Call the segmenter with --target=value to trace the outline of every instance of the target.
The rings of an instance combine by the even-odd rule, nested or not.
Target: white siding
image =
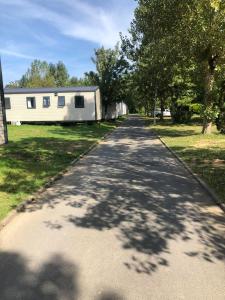
[[[115,119],[119,117],[120,116],[126,115],[128,113],[128,109],[127,105],[123,102],[119,102],[121,103],[111,103],[111,104],[107,106],[107,112],[105,116],[105,119]]]
[[[0,100],[0,145],[5,143],[4,127],[3,118],[3,114],[2,107],[1,98]]]
[[[97,120],[101,120],[102,118],[102,107],[101,98],[100,91],[99,88],[96,92],[96,108]]]
[[[121,103],[117,103],[117,108],[116,106],[117,114],[118,116],[122,116],[127,114],[128,113],[128,109],[126,104],[123,102],[119,102]]]
[[[76,121],[92,121],[96,120],[95,114],[95,92],[67,92],[63,93],[58,93],[56,97],[54,93],[45,93],[33,94],[35,93],[27,94],[5,94],[5,96],[10,98],[11,105],[11,109],[6,110],[6,116],[8,122],[15,121]],[[76,95],[84,96],[84,108],[75,108],[74,99]],[[28,109],[26,98],[28,97],[35,97],[36,103],[36,109]],[[43,96],[50,96],[50,107],[46,108],[43,108]],[[58,96],[65,96],[65,106],[62,108],[58,108]],[[97,106],[97,113],[99,118],[99,114],[100,115],[99,111],[101,108],[99,104]],[[100,92],[97,89],[96,96]],[[100,95],[96,97],[96,100],[100,98]]]

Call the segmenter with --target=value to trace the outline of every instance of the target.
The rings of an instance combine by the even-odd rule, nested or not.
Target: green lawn
[[[221,201],[225,203],[225,136],[218,133],[215,127],[213,127],[213,133],[205,136],[201,134],[201,125],[196,122],[190,125],[174,125],[168,120],[163,123],[158,123],[155,127],[151,126],[170,148],[174,150],[190,167],[196,173],[212,187],[220,198]]]
[[[117,123],[105,123],[89,125],[84,124],[80,125],[67,126],[47,125],[23,125],[19,127],[8,125],[9,137],[9,144],[0,147],[0,220],[5,217],[10,210],[15,207],[29,195],[35,192],[49,180],[49,178],[66,168],[70,162],[82,153],[92,144],[117,125]]]

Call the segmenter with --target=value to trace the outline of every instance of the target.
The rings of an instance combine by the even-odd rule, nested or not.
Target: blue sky
[[[93,54],[93,50],[101,46],[109,47],[113,47],[119,39],[119,32],[126,33],[133,16],[133,12],[137,3],[133,0],[0,0],[0,52],[2,60],[4,83],[20,79],[21,75],[24,74],[33,59],[39,59],[54,62],[61,60],[65,63],[71,76],[76,76],[81,77],[85,71],[93,70],[94,68],[90,58]]]

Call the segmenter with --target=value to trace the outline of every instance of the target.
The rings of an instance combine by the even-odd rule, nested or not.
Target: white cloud
[[[68,37],[88,41],[95,43],[94,48],[103,45],[106,47],[113,47],[119,39],[119,32],[126,32],[132,18],[132,12],[135,6],[134,0],[102,0],[0,0],[0,28],[5,29],[1,32],[0,39],[0,54],[4,54],[2,58],[4,65],[4,78],[6,82],[20,78],[27,68],[27,64],[26,60],[32,60],[36,58],[56,62],[59,58],[67,61],[71,74],[77,69],[80,77],[84,71],[91,68],[89,47],[91,49],[93,45],[88,45],[84,52],[80,51],[83,46],[74,50],[76,53],[72,58],[70,54],[71,50],[65,47],[71,47],[71,39],[66,40],[64,37]],[[73,62],[74,57],[77,61]],[[84,55],[83,59],[80,58]]]
[[[4,47],[0,47],[0,54],[4,54],[4,55],[16,57],[30,60],[34,59],[34,56],[25,53],[25,52],[22,46],[22,48],[17,44],[16,44],[11,40],[9,40],[5,42]]]
[[[126,31],[131,20],[132,12],[132,8],[122,4],[127,4],[131,1],[123,0],[116,3],[112,1],[111,10],[107,9],[79,0],[74,1],[70,0],[56,0],[53,2],[48,3],[48,8],[43,2],[42,4],[38,3],[33,0],[0,0],[0,3],[9,6],[14,6],[13,11],[15,11],[17,16],[19,15],[23,20],[36,19],[54,26],[61,34],[80,39],[86,40],[109,47],[114,46],[119,39],[119,32],[122,31],[122,32]],[[62,7],[61,11],[58,10]]]
[[[1,48],[0,49],[0,53],[3,54],[10,56],[12,56],[26,59],[31,60],[35,59],[35,57],[28,55],[22,53],[9,50]]]

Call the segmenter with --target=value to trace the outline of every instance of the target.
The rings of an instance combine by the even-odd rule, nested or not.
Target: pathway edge
[[[179,157],[177,153],[173,150],[163,141],[162,137],[161,137],[154,132],[155,135],[167,149],[184,167],[192,176],[200,185],[210,196],[215,203],[220,207],[223,212],[225,212],[225,204],[221,203],[221,202],[219,199],[219,198],[212,188],[209,187],[207,183],[203,180],[195,173],[193,171],[187,164],[184,160]]]
[[[10,211],[7,216],[0,221],[0,231],[5,227],[19,214],[26,211],[26,206],[37,201],[40,196],[50,187],[57,181],[59,180],[67,173],[83,158],[96,147],[113,133],[118,127],[122,126],[122,124],[127,120],[125,120],[120,124],[115,127],[115,128],[108,132],[104,135],[98,140],[96,141],[76,158],[70,162],[68,166],[57,174],[49,179],[47,183],[42,187],[32,194],[25,200],[18,204],[16,208]]]

